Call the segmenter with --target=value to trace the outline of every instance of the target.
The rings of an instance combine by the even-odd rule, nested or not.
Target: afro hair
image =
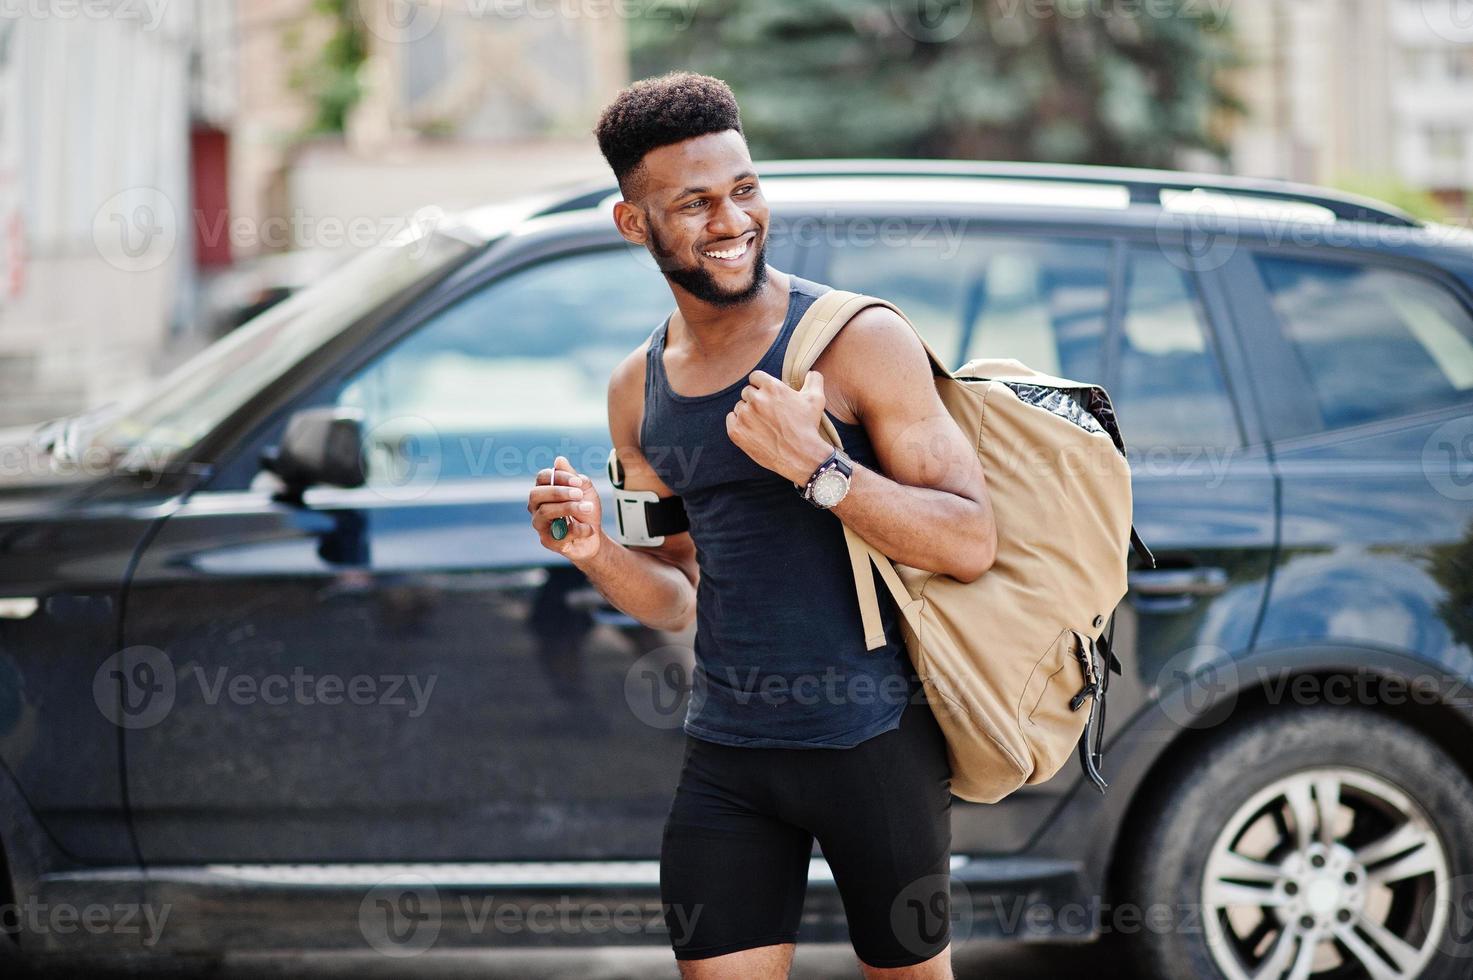
[[[629,179],[650,150],[694,137],[727,130],[742,131],[738,104],[729,86],[722,79],[686,71],[673,71],[660,76],[640,80],[623,89],[601,114],[594,131],[601,151],[627,197],[633,190]]]

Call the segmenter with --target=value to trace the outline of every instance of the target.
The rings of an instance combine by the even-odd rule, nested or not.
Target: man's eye
[[[689,202],[682,207],[689,209],[704,203],[704,201],[699,199],[694,201]]]
[[[738,193],[746,194],[755,191],[755,185],[743,185],[743,187],[739,188]]]

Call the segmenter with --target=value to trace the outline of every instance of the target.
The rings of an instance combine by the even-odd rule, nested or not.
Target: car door
[[[1236,301],[1256,328],[1253,343],[1265,353],[1263,386],[1272,401],[1275,451],[1283,482],[1283,541],[1260,641],[1266,647],[1318,644],[1406,653],[1464,676],[1473,664],[1473,632],[1467,610],[1469,560],[1473,552],[1473,480],[1468,469],[1473,438],[1473,299],[1464,285],[1439,270],[1398,256],[1374,256],[1325,248],[1310,250],[1285,246],[1242,249],[1230,267]],[[1462,691],[1445,689],[1443,695],[1462,698]]]
[[[884,240],[847,234],[844,221],[829,229],[824,276],[832,286],[880,295],[898,304],[952,369],[975,357],[1014,357],[1042,372],[1104,383],[1112,395],[1131,459],[1137,528],[1158,559],[1159,570],[1133,574],[1128,600],[1118,608],[1114,638],[1127,673],[1111,685],[1111,729],[1122,727],[1153,685],[1203,659],[1247,647],[1264,590],[1273,540],[1273,483],[1265,454],[1239,416],[1201,283],[1184,254],[1088,232],[932,218],[913,220]],[[1080,777],[1072,762],[1046,783],[1024,788],[989,807],[957,801],[953,843],[958,851],[1009,853],[1025,848],[1056,804]],[[866,216],[870,225],[895,216]]]
[[[541,547],[525,509],[533,474],[560,453],[598,480],[609,452],[605,389],[613,365],[641,343],[672,305],[668,287],[643,254],[611,246],[560,253],[425,302],[391,331],[401,336],[380,352],[353,351],[299,402],[358,413],[366,436],[367,484],[353,489],[316,486],[299,505],[272,500],[269,473],[242,487],[206,488],[183,501],[142,553],[126,603],[127,676],[161,698],[158,716],[125,732],[128,788],[139,845],[148,862],[257,861],[415,861],[654,856],[681,757],[681,691],[661,687],[662,669],[691,656],[688,638],[647,630],[608,606],[571,564]]]
[[[1223,720],[1218,712],[1199,713],[1215,698],[1237,688],[1237,662],[1255,647],[1257,626],[1267,595],[1277,538],[1277,507],[1273,455],[1247,381],[1256,364],[1239,340],[1220,283],[1195,254],[1168,241],[1125,241],[1122,245],[1118,307],[1106,375],[1131,462],[1135,525],[1156,560],[1155,567],[1132,570],[1126,600],[1117,610],[1116,642],[1125,660],[1125,674],[1109,688],[1113,732],[1124,731],[1136,711],[1160,700],[1168,706],[1166,740],[1182,727],[1203,728]],[[1181,701],[1163,696],[1180,692]]]

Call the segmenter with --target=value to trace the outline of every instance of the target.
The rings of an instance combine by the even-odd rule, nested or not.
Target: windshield
[[[468,242],[442,234],[431,233],[409,240],[373,246],[321,280],[260,314],[185,361],[138,397],[108,415],[103,424],[85,436],[88,444],[105,448],[115,459],[126,455],[123,465],[162,469],[180,452],[190,447],[297,362],[397,292],[472,249]]]

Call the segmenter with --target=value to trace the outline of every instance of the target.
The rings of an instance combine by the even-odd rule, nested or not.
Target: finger
[[[560,468],[557,472],[556,486],[563,487],[568,486],[583,487],[591,487],[591,480],[585,475],[566,469]],[[549,486],[553,484],[552,476],[553,468],[543,468],[536,472],[535,485],[542,486]]]
[[[587,495],[587,491],[583,487],[560,483],[556,485],[541,484],[536,485],[529,493],[529,499],[544,501],[567,499],[579,499]]]
[[[581,502],[559,502],[543,504],[537,507],[533,514],[533,526],[540,530],[545,530],[553,520],[559,517],[570,518],[576,521],[586,520],[591,517],[591,510],[584,510],[580,509]]]
[[[824,389],[822,376],[818,371],[810,370],[805,377],[803,386],[801,390],[806,393],[810,391],[815,391],[819,394],[823,394]]]
[[[765,385],[777,383],[778,379],[764,371],[759,369],[750,373],[748,379],[749,383],[754,386],[760,388]]]
[[[583,500],[584,491],[577,487],[540,485],[529,492],[528,510],[531,511],[541,505],[558,502]]]

